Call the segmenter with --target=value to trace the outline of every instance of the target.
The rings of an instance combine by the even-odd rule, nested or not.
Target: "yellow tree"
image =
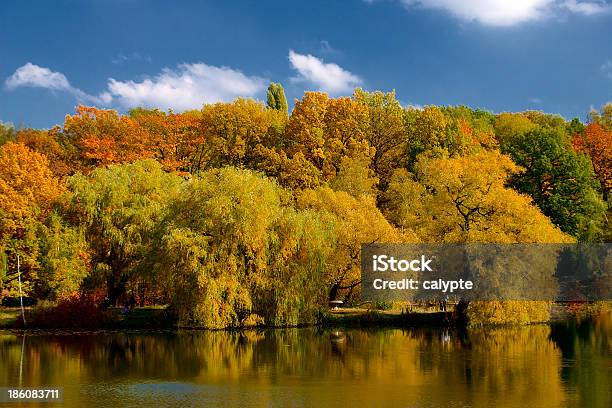
[[[413,229],[424,242],[437,243],[571,243],[575,240],[561,231],[532,203],[530,198],[506,187],[509,176],[519,170],[511,160],[497,151],[483,151],[475,155],[450,158],[421,158],[416,166],[415,175],[403,170],[396,172],[387,193],[389,218],[399,226]],[[515,301],[497,302],[470,302],[467,311],[471,324],[490,323],[518,323],[539,322],[549,319],[549,304],[545,301],[529,302]],[[500,284],[510,299],[519,296],[525,282],[519,275],[523,272],[519,267],[500,262],[480,269],[483,277],[481,283],[494,288]],[[530,274],[531,289],[541,289],[541,297],[547,299],[554,289],[554,283],[549,279],[554,273],[555,258],[539,259],[535,256],[533,270],[524,271]]]
[[[35,280],[39,265],[37,259],[39,251],[37,238],[39,225],[49,214],[52,204],[64,192],[64,187],[49,168],[47,158],[43,155],[32,150],[20,143],[9,142],[0,147],[0,261],[0,287],[12,287],[17,279],[16,268],[16,256],[20,254],[22,263],[22,272],[30,283]]]
[[[375,150],[371,148],[366,138],[369,131],[369,113],[366,106],[348,97],[329,99],[324,119],[324,154],[323,175],[328,179],[334,178],[339,171],[343,157],[361,157],[370,159]]]
[[[395,169],[406,165],[406,144],[408,139],[404,119],[404,110],[395,96],[395,92],[384,93],[380,92],[367,92],[357,88],[354,95],[354,99],[368,108],[370,122],[366,137],[369,143],[375,150],[372,160],[372,168],[379,179],[381,190],[385,190]]]
[[[427,106],[422,109],[411,108],[406,111],[405,118],[408,135],[407,158],[407,164],[409,168],[412,168],[416,162],[417,158],[421,153],[426,152],[430,155],[440,155],[444,150],[448,150],[445,141],[446,141],[448,121],[442,111],[438,107],[432,106]]]
[[[251,99],[244,99],[240,98],[231,103],[219,103],[204,106],[201,117],[201,130],[204,140],[198,152],[198,157],[193,167],[196,172],[201,170],[229,165],[253,167],[255,160],[255,148],[261,144],[267,144],[270,134],[275,132],[276,126],[280,126],[278,122],[282,120],[283,113],[276,110],[268,109],[261,103]]]
[[[396,172],[390,186],[388,197],[389,201],[388,213],[391,220],[401,226],[414,229],[424,241],[456,243],[472,242],[511,243],[546,242],[555,243],[572,241],[572,239],[557,228],[531,202],[530,198],[506,187],[508,179],[512,173],[519,171],[518,167],[506,156],[496,151],[484,151],[474,155],[449,158],[432,158],[422,157],[416,165],[415,175],[403,170]]]
[[[324,156],[323,149],[325,141],[324,135],[325,123],[325,115],[329,98],[326,93],[316,92],[306,92],[301,100],[296,100],[295,105],[286,127],[285,136],[287,142],[286,149],[289,156],[292,156],[299,151],[303,153],[305,158],[315,164],[318,168],[322,168]]]
[[[335,239],[333,254],[327,264],[326,273],[326,283],[328,287],[330,301],[342,296],[345,300],[354,301],[360,293],[360,255],[361,245],[365,243],[388,243],[417,242],[416,236],[409,232],[403,233],[389,223],[376,207],[374,198],[366,196],[356,198],[343,191],[334,191],[326,187],[313,190],[305,190],[297,196],[297,208],[314,210],[323,214],[334,226],[334,235]]]
[[[521,113],[513,113],[505,112],[496,116],[494,126],[496,136],[499,142],[503,143],[513,138],[527,133],[537,128],[537,125],[533,123],[530,119]]]

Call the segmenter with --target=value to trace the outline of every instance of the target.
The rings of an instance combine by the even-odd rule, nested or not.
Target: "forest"
[[[124,113],[79,105],[63,124],[46,130],[0,124],[0,299],[18,296],[18,277],[27,296],[40,302],[98,305],[105,297],[114,306],[132,297],[140,305],[168,305],[180,324],[214,328],[259,324],[282,326],[314,323],[330,300],[342,300],[348,305],[359,303],[361,243],[542,243],[607,242],[612,241],[612,103],[590,112],[587,123],[537,111],[493,113],[463,106],[403,107],[393,93],[357,91],[350,97],[331,98],[324,92],[306,92],[290,112],[282,86],[272,83],[265,103],[251,99],[204,105],[201,110],[180,112],[140,108]],[[490,321],[546,321],[549,306],[535,302],[495,302],[472,306],[474,315]]]

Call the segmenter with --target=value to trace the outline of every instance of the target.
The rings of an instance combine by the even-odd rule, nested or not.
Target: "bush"
[[[392,302],[382,301],[376,301],[375,304],[375,309],[378,310],[391,310],[393,306]]]
[[[465,311],[469,326],[504,325],[514,325],[529,324],[547,322],[550,320],[550,312],[551,302],[545,301],[471,301],[467,306]]]
[[[39,307],[26,311],[26,323],[27,327],[43,328],[69,328],[90,329],[102,327],[113,324],[116,320],[115,315],[110,311],[106,311],[89,296],[79,295],[74,295],[60,301],[54,306]],[[23,327],[23,322],[19,319],[16,323],[18,327]]]

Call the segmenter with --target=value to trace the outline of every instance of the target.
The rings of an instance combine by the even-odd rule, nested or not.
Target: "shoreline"
[[[139,331],[170,331],[174,332],[183,330],[190,331],[235,331],[266,330],[316,327],[325,329],[344,328],[452,328],[463,329],[469,326],[462,315],[454,311],[417,311],[408,313],[403,311],[391,311],[368,309],[348,309],[331,310],[323,313],[319,321],[308,324],[285,326],[260,325],[217,328],[177,325],[175,320],[163,308],[138,308],[125,315],[117,313],[113,322],[96,326],[81,327],[71,326],[38,326],[22,327],[19,322],[21,312],[19,308],[0,307],[0,330],[32,332],[43,331],[91,332],[119,331],[128,332],[132,330]],[[534,324],[549,324],[560,321],[571,320],[584,313],[590,314],[597,310],[588,307],[578,312],[572,311],[561,305],[555,305],[548,321],[531,323]]]

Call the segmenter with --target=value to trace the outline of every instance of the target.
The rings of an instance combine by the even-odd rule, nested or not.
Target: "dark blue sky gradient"
[[[65,115],[74,111],[77,99],[69,93],[30,88],[5,89],[3,81],[18,68],[28,62],[65,74],[73,86],[93,95],[105,90],[108,79],[137,80],[158,74],[165,67],[174,68],[181,63],[203,62],[210,65],[228,67],[283,83],[290,99],[299,98],[307,86],[288,81],[295,73],[288,61],[289,50],[312,55],[337,64],[362,78],[364,88],[371,90],[396,90],[398,99],[405,104],[463,104],[499,112],[535,109],[584,119],[591,106],[597,107],[612,99],[612,80],[601,68],[612,56],[612,15],[589,16],[569,15],[505,27],[495,27],[459,20],[440,10],[407,9],[394,1],[378,1],[371,5],[359,0],[291,2],[283,1],[226,1],[220,2],[141,0],[21,1],[0,2],[0,120],[37,127],[46,127],[62,123]],[[131,56],[128,60],[116,64],[119,55]]]

